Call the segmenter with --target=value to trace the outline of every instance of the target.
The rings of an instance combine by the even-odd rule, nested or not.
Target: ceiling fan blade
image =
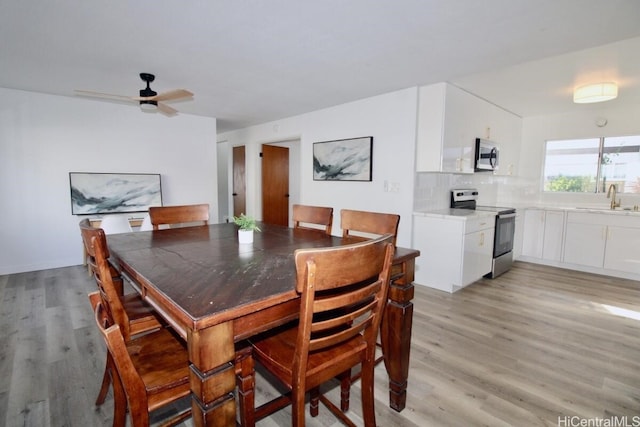
[[[179,112],[178,111],[171,107],[163,103],[159,102],[158,102],[157,106],[159,111],[168,116],[172,116],[177,114]]]
[[[88,97],[108,99],[120,101],[125,101],[132,102],[136,100],[129,96],[110,94],[92,91],[80,90],[75,90],[76,95]]]
[[[134,97],[134,99],[141,100],[162,101],[166,101],[177,100],[177,99],[193,97],[193,93],[187,90],[183,89],[176,89],[170,91],[164,92],[154,96],[148,97]]]

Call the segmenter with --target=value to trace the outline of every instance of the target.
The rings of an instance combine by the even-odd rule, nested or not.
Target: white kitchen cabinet
[[[534,209],[529,208],[525,210],[524,217],[522,252],[522,256],[541,259],[549,261],[560,262],[562,258],[564,231],[565,213],[561,210],[556,210]]]
[[[607,241],[603,268],[614,270],[640,275],[640,252],[639,248],[640,242],[640,219],[638,219],[638,228],[624,227],[609,225],[607,231]]]
[[[490,139],[500,145],[500,166],[497,175],[515,175],[521,138],[522,119],[467,92],[447,83],[438,83],[419,88],[417,143],[416,154],[416,171],[424,172],[474,173],[475,138]]]
[[[565,242],[565,250],[563,262],[593,267],[602,268],[603,264],[606,240],[606,226],[601,224],[585,223],[578,222],[571,220],[571,214],[569,214],[569,218],[567,222]]]
[[[476,281],[491,271],[492,265],[492,259],[493,243],[495,230],[493,227],[483,229],[479,231],[469,233],[465,233],[464,240],[463,266],[462,271],[462,277],[459,287],[465,286]]]
[[[565,241],[564,262],[574,264],[633,274],[640,274],[640,252],[637,247],[640,243],[640,215],[634,214],[630,216],[589,212],[570,212],[567,217],[567,231]]]
[[[522,245],[522,256],[542,259],[542,254],[544,239],[544,227],[545,211],[542,209],[526,209],[524,213],[523,238]]]
[[[542,258],[546,260],[556,261],[561,262],[564,237],[565,214],[563,211],[553,210],[546,210],[545,212],[543,245]]]
[[[454,292],[480,279],[486,274],[491,272],[493,243],[495,222],[495,216],[488,213],[475,214],[468,217],[460,217],[444,215],[432,215],[418,214],[414,215],[413,247],[421,251],[421,256],[416,260],[415,283],[450,292]]]
[[[522,250],[520,260],[591,272],[636,280],[640,280],[640,213],[620,210],[614,211],[595,209],[527,208],[524,212]]]

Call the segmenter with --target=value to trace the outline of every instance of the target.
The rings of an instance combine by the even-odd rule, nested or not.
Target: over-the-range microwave
[[[497,143],[484,139],[476,138],[475,157],[475,165],[474,169],[476,172],[487,171],[493,171],[498,170],[499,164],[499,147]]]

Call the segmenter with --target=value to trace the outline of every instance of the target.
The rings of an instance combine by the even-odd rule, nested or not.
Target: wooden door
[[[262,207],[263,221],[267,223],[288,226],[289,198],[289,148],[264,144],[262,147]]]
[[[233,165],[233,193],[232,191],[233,199],[233,215],[238,217],[242,213],[246,213],[246,190],[245,167],[245,146],[233,147],[232,159]]]

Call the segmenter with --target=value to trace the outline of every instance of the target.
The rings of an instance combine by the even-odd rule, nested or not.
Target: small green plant
[[[238,225],[241,230],[249,230],[256,231],[258,232],[262,230],[258,227],[254,218],[247,216],[243,213],[238,217],[233,216],[233,220],[236,225]]]

